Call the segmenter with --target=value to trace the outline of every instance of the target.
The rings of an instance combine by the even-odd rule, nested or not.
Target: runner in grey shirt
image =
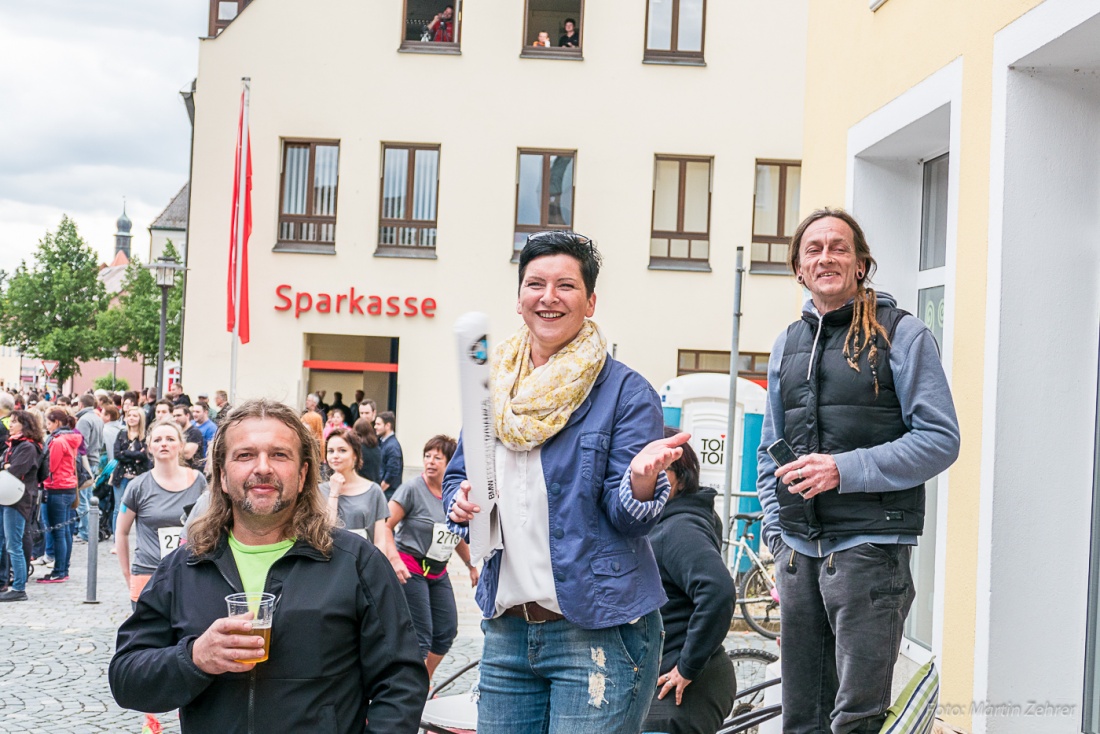
[[[441,498],[434,496],[421,476],[403,483],[395,493],[391,501],[396,503],[404,509],[404,516],[396,530],[395,541],[399,550],[417,558],[424,558],[433,542],[436,523],[446,526],[446,519]]]
[[[161,487],[154,478],[152,472],[144,473],[130,482],[122,498],[125,508],[136,515],[137,539],[131,562],[131,573],[147,575],[153,573],[162,558],[177,547],[186,507],[195,503],[207,486],[206,478],[196,470],[194,480],[189,487],[181,491],[170,491]]]
[[[115,540],[121,571],[130,589],[131,602],[135,607],[138,597],[162,558],[179,547],[185,518],[185,507],[195,504],[206,487],[205,477],[199,471],[181,465],[184,438],[181,427],[171,420],[153,425],[147,436],[147,447],[153,459],[153,469],[134,477],[127,486],[122,498],[124,509],[119,512],[116,527]],[[128,534],[136,521],[137,525],[137,546],[131,559]]]
[[[365,531],[367,538],[374,542],[378,522],[384,525],[390,514],[383,491],[377,483],[366,480],[369,485],[365,492],[356,495],[342,494],[338,495],[338,519],[341,525],[352,532]],[[319,489],[324,497],[330,498],[331,482],[326,482],[319,485]]]
[[[338,427],[330,433],[326,442],[326,458],[332,474],[328,482],[322,483],[318,489],[326,497],[330,516],[333,520],[350,530],[364,535],[389,557],[394,542],[386,521],[391,516],[383,491],[378,484],[359,475],[356,470],[362,466],[362,448],[360,436],[354,431],[345,427]]]

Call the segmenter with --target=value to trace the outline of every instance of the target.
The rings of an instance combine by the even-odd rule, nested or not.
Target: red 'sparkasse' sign
[[[434,298],[427,298],[391,296],[387,297],[357,293],[353,286],[346,291],[333,294],[322,292],[295,291],[291,285],[281,283],[275,290],[277,302],[274,308],[278,311],[293,311],[296,319],[302,314],[312,311],[323,314],[340,314],[381,316],[394,317],[398,316],[434,318],[437,305]]]

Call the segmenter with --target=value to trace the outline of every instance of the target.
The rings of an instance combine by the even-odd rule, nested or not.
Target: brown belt
[[[560,614],[547,609],[534,602],[523,603],[507,609],[503,612],[503,616],[508,616],[521,618],[530,623],[541,623],[564,620],[564,616]]]

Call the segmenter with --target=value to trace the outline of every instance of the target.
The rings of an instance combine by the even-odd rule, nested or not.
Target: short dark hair
[[[368,405],[373,410],[377,412],[377,405],[375,400],[369,398],[365,398],[359,402],[359,406]]]
[[[376,415],[376,419],[381,419],[384,425],[389,424],[395,430],[396,426],[395,419],[395,413],[391,411],[382,411]]]
[[[209,405],[201,400],[197,402],[191,407],[199,407],[205,413],[209,414]]]
[[[521,290],[527,266],[532,261],[540,257],[562,254],[569,255],[578,261],[588,297],[594,292],[597,279],[602,262],[602,258],[593,240],[576,232],[559,230],[549,230],[529,235],[519,258],[519,286]]]
[[[171,400],[165,399],[161,399],[156,402],[154,406],[154,412],[157,405],[166,405],[169,409],[170,414],[175,406],[175,404]]]
[[[96,399],[94,395],[88,394],[81,394],[78,399],[79,402],[82,408],[88,408],[93,407],[96,403]]]
[[[693,448],[687,442],[681,445],[682,455],[670,465],[667,471],[675,473],[677,480],[677,495],[684,495],[696,493],[700,487],[699,482],[700,466],[698,458]],[[680,429],[664,426],[664,437],[668,438],[680,433]]]
[[[453,438],[444,434],[440,434],[430,438],[423,448],[422,456],[430,451],[436,450],[443,454],[449,464],[455,452],[457,445],[457,441]]]
[[[572,18],[567,18],[563,21],[563,25],[567,23],[572,23],[576,28],[576,21]]]

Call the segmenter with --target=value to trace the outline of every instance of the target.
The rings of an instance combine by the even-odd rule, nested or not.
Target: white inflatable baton
[[[490,377],[488,333],[488,317],[485,313],[470,312],[457,319],[454,327],[457,341],[462,417],[463,446],[467,478],[470,485],[469,499],[481,508],[469,523],[469,541],[472,563],[478,564],[503,548],[498,511],[496,504],[498,496],[495,467],[496,440],[493,425],[493,408],[490,390]]]

